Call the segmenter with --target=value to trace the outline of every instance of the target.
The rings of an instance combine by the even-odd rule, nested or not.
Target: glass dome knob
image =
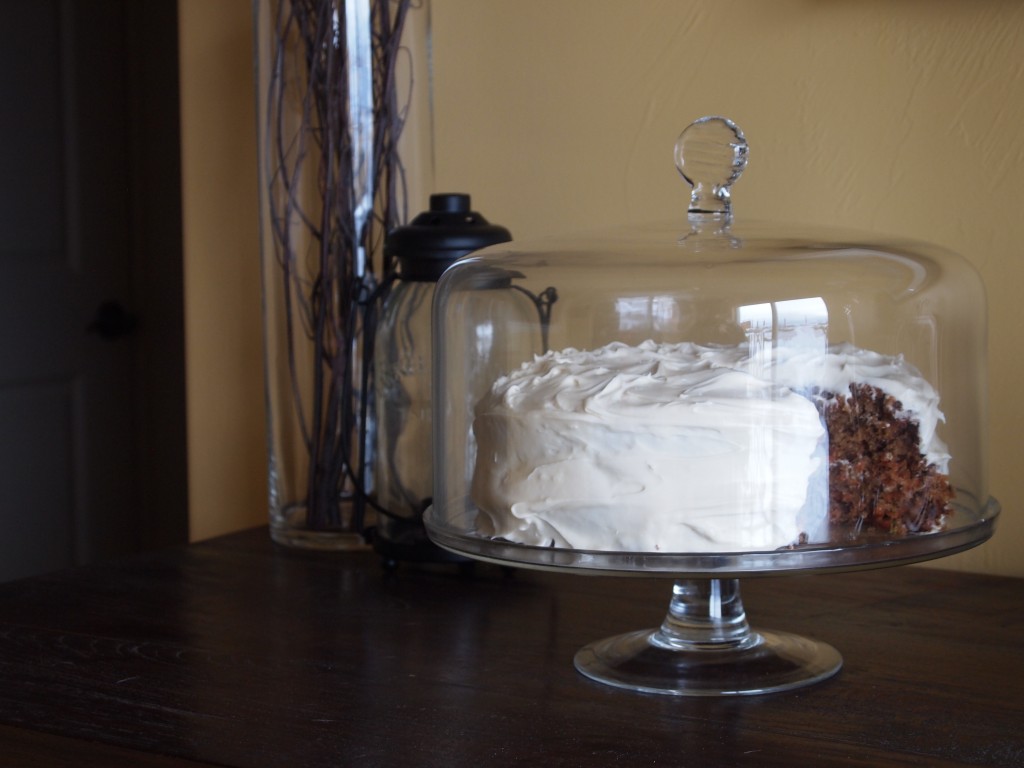
[[[731,208],[729,187],[739,178],[747,163],[748,145],[742,132],[736,124],[724,117],[708,116],[696,120],[681,133],[675,145],[675,164],[681,175],[692,186],[689,214],[731,215]]]

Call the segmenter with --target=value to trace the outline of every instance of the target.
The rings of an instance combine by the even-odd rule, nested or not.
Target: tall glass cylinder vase
[[[403,33],[412,3],[408,0],[254,0],[259,148],[270,534],[276,542],[303,547],[337,549],[366,547],[364,534],[371,522],[365,500],[372,484],[372,367],[369,362],[379,286],[392,268],[381,252],[385,233],[405,220],[400,192],[407,187],[397,145],[408,115],[411,70],[409,49],[403,47]]]

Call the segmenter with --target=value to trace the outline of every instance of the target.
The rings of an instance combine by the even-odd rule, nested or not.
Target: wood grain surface
[[[155,766],[482,766],[1015,766],[1024,764],[1024,580],[909,567],[829,575],[756,578],[741,582],[747,611],[753,626],[801,633],[831,643],[844,655],[844,669],[831,680],[799,691],[755,697],[696,699],[627,693],[589,681],[572,668],[573,653],[590,640],[661,623],[671,594],[671,580],[507,571],[481,564],[468,574],[452,566],[383,568],[376,555],[303,552],[274,546],[263,528],[191,546],[0,585],[0,766],[125,765]]]

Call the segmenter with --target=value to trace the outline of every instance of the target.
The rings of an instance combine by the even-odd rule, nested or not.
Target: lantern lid
[[[431,194],[428,210],[417,215],[409,224],[396,228],[388,235],[385,245],[385,256],[396,256],[399,262],[401,279],[415,281],[436,281],[447,267],[460,257],[475,250],[511,240],[511,233],[504,227],[492,224],[481,214],[472,210],[470,194],[461,193]]]

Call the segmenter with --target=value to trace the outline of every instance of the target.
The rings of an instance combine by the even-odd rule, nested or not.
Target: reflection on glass
[[[761,358],[774,347],[781,345],[810,349],[819,348],[824,354],[828,345],[828,311],[825,301],[820,296],[739,306],[737,310],[737,322],[743,329],[747,338],[749,356],[753,361]]]
[[[658,332],[672,329],[677,325],[680,314],[677,298],[670,296],[644,296],[618,297],[615,301],[615,311],[618,317],[618,329],[625,332],[648,329]]]

